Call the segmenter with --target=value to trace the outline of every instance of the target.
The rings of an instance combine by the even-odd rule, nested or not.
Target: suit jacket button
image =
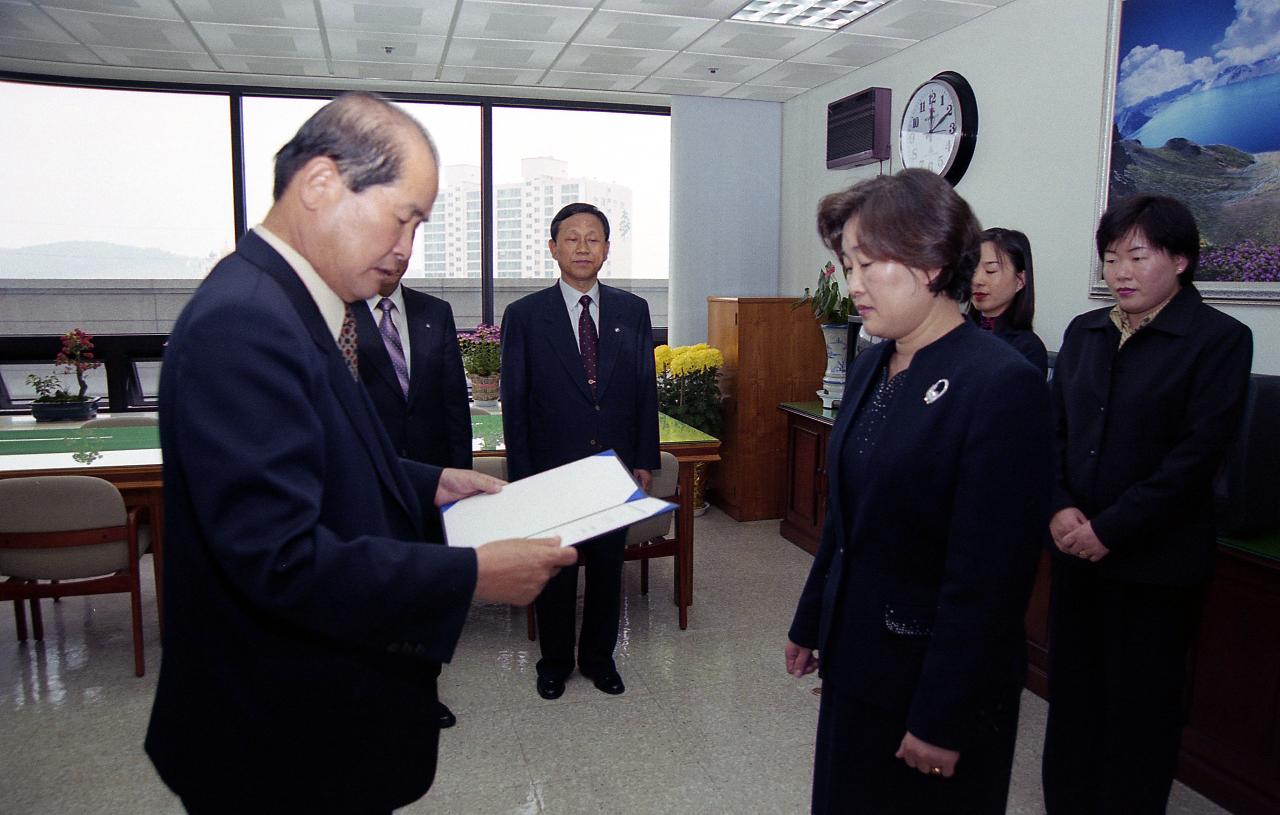
[[[601,411],[601,406],[597,404],[596,406],[595,404],[595,409],[597,412]]]

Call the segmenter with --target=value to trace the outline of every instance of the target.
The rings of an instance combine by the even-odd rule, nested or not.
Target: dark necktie
[[[579,301],[581,312],[578,323],[578,334],[580,353],[592,395],[596,395],[596,390],[598,366],[598,337],[596,325],[591,316],[589,308],[592,302],[590,296],[583,294]]]
[[[357,349],[356,320],[349,304],[345,306],[344,317],[340,333],[337,339],[337,345],[354,380],[359,381]]]
[[[393,319],[392,312],[396,307],[394,302],[387,298],[383,298],[378,302],[378,307],[382,312],[379,324],[379,330],[391,360],[393,368],[403,393],[407,397],[409,386],[409,374],[400,334]]]

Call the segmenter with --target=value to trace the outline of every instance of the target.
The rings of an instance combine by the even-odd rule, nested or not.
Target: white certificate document
[[[559,536],[566,547],[675,509],[677,505],[645,495],[614,452],[610,450],[507,484],[500,493],[475,495],[445,506],[442,513],[446,541],[449,545],[474,548],[491,541],[510,538],[538,538]]]

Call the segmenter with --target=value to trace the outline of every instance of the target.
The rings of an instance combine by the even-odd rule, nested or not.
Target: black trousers
[[[1164,813],[1175,769],[1184,718],[1184,692],[1188,651],[1198,623],[1203,591],[1201,586],[1161,586],[1109,580],[1099,575],[1097,566],[1054,557],[1050,614],[1049,687],[1050,701],[1042,769],[1046,811],[1051,815]]]
[[[616,670],[613,653],[617,643],[620,615],[621,579],[625,529],[599,537],[579,545],[579,562],[584,563],[585,579],[583,618],[578,645],[577,665],[586,673],[596,674]],[[535,603],[541,657],[536,666],[538,675],[563,679],[573,672],[578,566],[563,569],[549,580]]]
[[[817,815],[835,814],[886,815],[1001,815],[1005,813],[1017,729],[1019,689],[1011,689],[1006,700],[985,714],[966,745],[962,745],[955,773],[950,779],[923,774],[894,756],[907,729],[903,717],[838,693],[824,685],[819,714],[811,811]]]

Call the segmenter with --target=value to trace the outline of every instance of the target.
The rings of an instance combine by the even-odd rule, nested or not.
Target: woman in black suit
[[[1015,349],[967,321],[961,311],[979,255],[980,230],[968,206],[940,176],[923,170],[906,170],[858,184],[821,201],[818,218],[820,236],[842,261],[854,302],[869,333],[889,340],[861,354],[854,363],[830,443],[828,508],[821,544],[801,596],[786,646],[787,671],[799,677],[820,667],[823,683],[814,772],[813,811],[887,813],[1004,813],[1026,655],[1022,621],[1048,513],[1052,449],[1047,385]]]
[[[1215,541],[1212,480],[1241,417],[1252,360],[1252,336],[1247,326],[1203,303],[1192,281],[1200,249],[1198,228],[1188,208],[1172,198],[1136,194],[1109,208],[1100,221],[1095,240],[1106,282],[1118,303],[1080,315],[1068,326],[1058,355],[1052,387],[1058,450],[1058,469],[1050,531],[1055,545],[1050,614],[1050,704],[1042,769],[1046,808],[1051,813],[1164,813],[1180,744],[1186,657],[1198,623],[1201,592],[1211,573]]]
[[[972,282],[971,317],[981,328],[991,331],[1014,347],[1047,376],[1048,358],[1045,345],[1032,329],[1035,305],[1033,264],[1030,244],[1025,234],[1019,231],[995,227],[982,232],[981,256]]]

